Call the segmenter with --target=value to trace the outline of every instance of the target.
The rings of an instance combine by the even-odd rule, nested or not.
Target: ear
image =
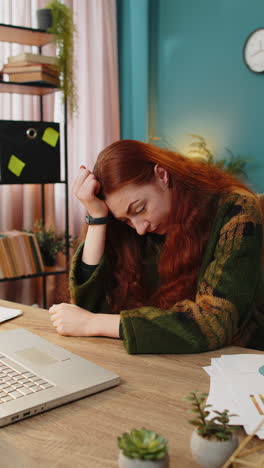
[[[154,167],[154,172],[156,180],[160,183],[162,187],[168,187],[169,181],[169,175],[167,170],[158,164],[157,163]]]

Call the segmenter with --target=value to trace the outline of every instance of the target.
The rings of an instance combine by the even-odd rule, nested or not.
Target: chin
[[[163,228],[158,226],[156,229],[157,230],[152,231],[153,234],[164,235],[166,234],[166,230]]]

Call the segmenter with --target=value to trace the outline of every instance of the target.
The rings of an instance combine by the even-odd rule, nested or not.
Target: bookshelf
[[[0,23],[0,42],[6,42],[15,43],[23,45],[33,45],[41,47],[51,42],[53,38],[53,35],[42,30],[35,29],[24,27],[5,24]]]
[[[57,91],[57,88],[51,85],[40,86],[29,84],[31,85],[19,83],[5,82],[1,81],[3,82],[0,82],[0,92],[3,93],[13,93],[20,94],[33,95],[44,96],[53,92]]]
[[[25,276],[20,276],[9,278],[1,278],[0,282],[13,281],[39,277],[42,278],[43,301],[42,305],[45,309],[47,305],[47,290],[46,285],[47,277],[51,275],[57,275],[67,273],[69,262],[69,224],[68,201],[68,157],[67,134],[67,105],[65,102],[64,109],[64,171],[65,175],[64,180],[55,183],[65,184],[65,234],[66,244],[65,267],[56,266],[52,267],[46,267],[44,272]],[[42,30],[35,29],[18,26],[3,24],[0,23],[0,41],[5,42],[16,43],[26,45],[38,46],[40,55],[42,52],[42,47],[52,41],[53,35]],[[0,81],[0,93],[10,93],[23,94],[35,96],[39,96],[40,121],[43,121],[43,99],[45,95],[56,92],[59,89],[51,85],[32,85],[8,82]],[[45,186],[48,182],[33,185],[39,185],[41,196],[41,216],[45,225]],[[7,185],[5,184],[0,182],[0,185]]]

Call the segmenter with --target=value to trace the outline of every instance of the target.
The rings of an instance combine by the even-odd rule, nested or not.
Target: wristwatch
[[[110,216],[103,217],[97,218],[93,218],[92,216],[88,215],[86,215],[85,218],[86,223],[89,225],[100,225],[107,224],[110,219]]]

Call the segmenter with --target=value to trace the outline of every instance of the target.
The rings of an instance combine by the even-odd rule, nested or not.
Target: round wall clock
[[[246,64],[250,70],[256,73],[264,73],[264,28],[259,28],[252,32],[248,37],[245,42],[244,48],[243,52],[244,60]]]

